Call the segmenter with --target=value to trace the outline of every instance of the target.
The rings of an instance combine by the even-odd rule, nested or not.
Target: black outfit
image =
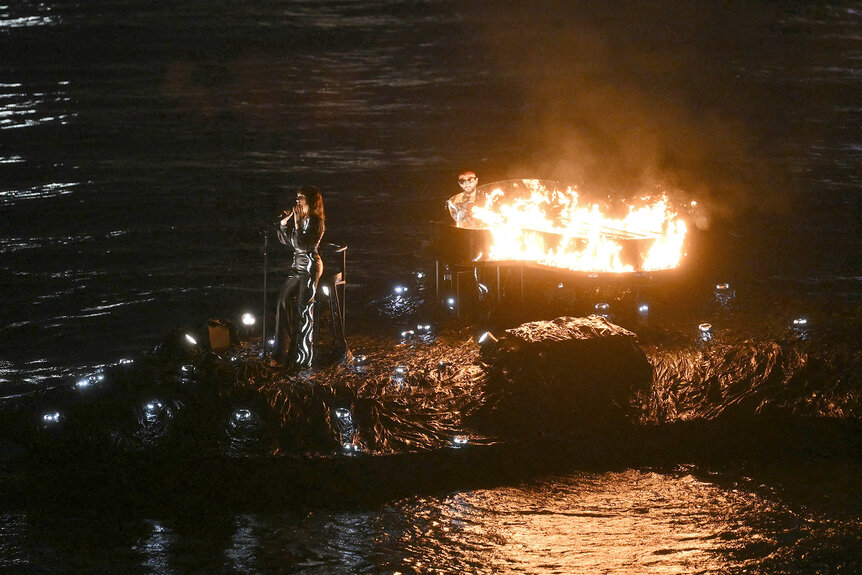
[[[325,230],[324,221],[317,216],[312,215],[300,220],[298,228],[290,221],[287,226],[280,226],[277,235],[280,242],[293,247],[293,256],[292,265],[280,294],[277,307],[274,359],[280,360],[284,358],[284,347],[285,339],[289,339],[288,361],[302,368],[310,367],[313,359],[313,308],[318,281],[323,271],[323,265],[318,249]]]

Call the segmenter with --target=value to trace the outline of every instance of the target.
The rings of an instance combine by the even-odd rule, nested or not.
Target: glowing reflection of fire
[[[543,265],[580,271],[621,272],[654,271],[678,267],[684,252],[686,225],[672,208],[667,196],[640,198],[624,206],[623,213],[611,215],[609,208],[594,204],[580,204],[577,190],[571,187],[563,191],[549,182],[537,180],[511,180],[478,188],[474,196],[456,195],[449,201],[450,210],[459,227],[489,229],[493,241],[490,250],[480,258],[485,261],[533,261]]]

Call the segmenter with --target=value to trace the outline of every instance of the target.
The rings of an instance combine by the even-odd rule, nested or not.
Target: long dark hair
[[[297,194],[304,194],[309,207],[309,215],[315,215],[325,222],[324,204],[320,190],[315,186],[310,185],[302,186],[297,190]]]

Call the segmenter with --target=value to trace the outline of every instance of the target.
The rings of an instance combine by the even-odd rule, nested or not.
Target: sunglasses
[[[478,178],[474,177],[469,177],[471,178],[459,178],[458,182],[462,185],[476,180]]]

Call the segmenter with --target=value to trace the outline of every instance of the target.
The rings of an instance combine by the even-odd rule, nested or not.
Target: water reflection
[[[404,511],[415,517],[414,526],[404,537],[405,564],[414,569],[446,565],[446,572],[515,573],[565,572],[666,573],[715,572],[742,566],[727,553],[729,548],[747,545],[764,536],[754,527],[757,518],[776,513],[792,519],[792,512],[750,493],[724,490],[685,474],[677,477],[642,471],[627,471],[618,473],[580,474],[536,485],[461,493],[442,500],[420,499],[405,506]],[[749,525],[748,541],[738,535],[739,527]],[[436,558],[430,566],[426,561],[432,556]]]
[[[142,565],[149,568],[155,573],[166,573],[171,572],[170,565],[170,554],[173,537],[171,530],[167,528],[158,521],[150,521],[151,530],[147,538],[141,541],[132,548],[142,555]]]
[[[226,565],[240,573],[248,573],[257,572],[257,557],[260,551],[260,541],[257,534],[260,525],[256,517],[249,515],[238,515],[235,520],[235,530],[232,536],[231,545],[225,552]]]
[[[860,532],[858,517],[815,511],[804,505],[785,502],[774,490],[744,476],[715,474],[683,466],[669,473],[640,470],[572,473],[512,486],[456,491],[449,494],[418,496],[361,509],[345,508],[333,500],[324,508],[232,512],[206,497],[169,510],[152,507],[95,512],[52,507],[0,516],[0,564],[44,573],[91,572],[113,565],[142,566],[154,572],[237,572],[329,574],[351,573],[623,573],[762,572],[807,573],[824,564],[853,571],[860,566],[856,557]],[[38,539],[24,536],[32,530],[42,534]],[[98,555],[85,551],[98,547]]]

